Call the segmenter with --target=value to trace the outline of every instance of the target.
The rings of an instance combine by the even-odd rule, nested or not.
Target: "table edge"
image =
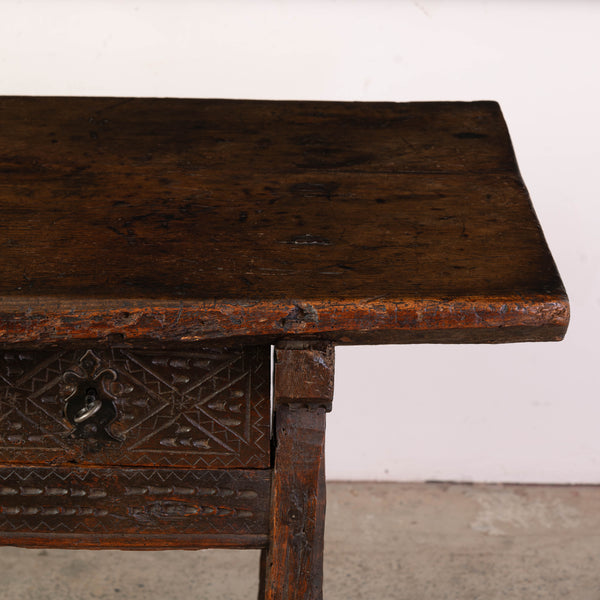
[[[563,339],[568,326],[570,313],[568,296],[563,291],[550,294],[444,298],[347,298],[331,300],[317,299],[224,299],[185,301],[150,299],[84,299],[41,297],[0,298],[0,344],[22,344],[43,345],[80,340],[106,341],[115,337],[128,342],[191,343],[238,339],[242,341],[256,339],[268,344],[283,338],[311,337],[331,340],[339,344],[411,343],[429,338],[438,343],[466,343],[483,339],[488,343],[499,341],[538,341]],[[506,329],[514,334],[507,340]]]

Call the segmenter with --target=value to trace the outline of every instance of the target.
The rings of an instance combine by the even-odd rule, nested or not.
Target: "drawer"
[[[175,351],[133,349],[121,347],[104,347],[56,350],[5,350],[0,353],[0,463],[18,465],[120,466],[210,468],[268,468],[270,460],[270,347],[262,346],[237,349],[202,349]]]

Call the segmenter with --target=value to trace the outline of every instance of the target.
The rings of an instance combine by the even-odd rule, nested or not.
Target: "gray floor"
[[[600,487],[490,486],[485,485],[330,483],[328,487],[328,515],[326,537],[325,600],[412,600],[539,599],[600,600]],[[15,600],[89,600],[96,599],[159,600],[220,600],[255,599],[257,587],[258,551],[147,552],[32,550],[0,548],[0,598]]]

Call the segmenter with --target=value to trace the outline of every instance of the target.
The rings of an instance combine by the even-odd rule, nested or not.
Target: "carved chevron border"
[[[267,533],[268,528],[268,507],[270,484],[270,470],[242,470],[132,469],[26,468],[0,468],[0,532],[134,534],[155,533],[198,534],[202,533],[247,535]]]

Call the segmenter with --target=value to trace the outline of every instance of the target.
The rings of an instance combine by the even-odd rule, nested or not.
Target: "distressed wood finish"
[[[274,389],[276,390],[275,401],[277,405],[322,407],[330,411],[333,398],[334,368],[334,348],[332,344],[321,343],[285,342],[279,344],[275,349]]]
[[[196,548],[211,546],[259,547],[266,545],[267,538],[271,474],[269,470],[212,470],[121,468],[17,467],[11,466],[0,467],[0,538],[3,544],[31,547],[65,547],[155,549],[175,547]]]
[[[504,342],[562,339],[569,320],[569,303],[520,176],[502,115],[496,103],[349,103],[100,98],[0,97],[0,542],[30,547],[146,548],[262,547],[260,600],[322,600],[325,499],[324,447],[326,412],[332,409],[335,343]],[[273,408],[274,440],[270,441],[269,344],[275,344]]]
[[[322,600],[325,507],[326,499],[324,464],[325,423],[326,413],[324,407],[315,407],[282,405],[278,408],[275,418],[275,433],[277,441],[271,505],[271,526],[268,548],[264,553],[264,600]]]
[[[240,349],[150,350],[114,347],[108,348],[28,350],[6,350],[0,353],[0,462],[19,464],[49,464],[194,467],[249,468],[266,468],[270,466],[270,348],[265,346]],[[102,407],[96,414],[77,420],[88,390],[93,390]]]
[[[274,400],[275,408],[275,462],[273,476],[271,507],[271,524],[268,550],[262,552],[261,569],[264,581],[259,600],[322,600],[325,504],[326,500],[324,455],[326,407],[330,407],[333,393],[333,347],[308,345],[304,348],[289,346],[276,348]],[[305,381],[302,389],[300,381]],[[291,388],[286,387],[292,381]]]
[[[269,343],[282,338],[303,336],[347,343],[531,341],[561,339],[568,323],[568,301],[520,176],[502,115],[496,103],[344,103],[92,98],[10,98],[0,98],[0,343],[42,345],[62,340],[102,340],[119,333],[126,341],[167,343],[244,338]]]

